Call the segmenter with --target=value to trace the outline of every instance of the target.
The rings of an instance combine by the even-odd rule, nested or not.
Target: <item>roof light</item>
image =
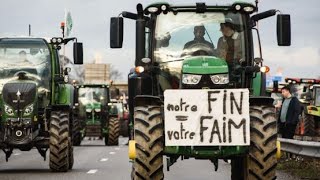
[[[239,11],[241,8],[241,4],[240,6],[239,4],[235,6],[235,9]]]
[[[250,12],[249,13],[254,11],[254,8],[251,6],[247,6],[242,9],[246,12]]]
[[[165,6],[167,5],[162,5],[161,8],[162,11],[165,11],[167,7]]]
[[[158,11],[158,7],[149,7],[148,10],[150,13],[154,13]]]

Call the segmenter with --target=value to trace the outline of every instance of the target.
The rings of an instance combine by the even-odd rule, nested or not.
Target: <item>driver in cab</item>
[[[23,50],[19,52],[19,59],[20,63],[25,64],[32,64],[30,65],[34,64],[30,62],[27,58],[27,53]]]
[[[205,27],[202,25],[198,26],[195,26],[194,29],[194,40],[190,41],[185,44],[183,49],[186,50],[184,49],[189,49],[196,48],[197,45],[201,45],[201,44],[206,46],[210,48],[211,51],[215,50],[214,49],[214,45],[211,43],[205,40],[204,36],[205,34]]]

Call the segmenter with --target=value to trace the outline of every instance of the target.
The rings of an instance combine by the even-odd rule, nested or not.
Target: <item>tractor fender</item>
[[[250,106],[255,105],[273,105],[274,99],[270,97],[266,96],[252,96],[254,97],[249,97],[249,100]]]
[[[144,105],[148,104],[146,105],[162,105],[163,103],[163,102],[158,96],[146,95],[138,95],[134,97],[134,103],[135,108],[137,106]]]

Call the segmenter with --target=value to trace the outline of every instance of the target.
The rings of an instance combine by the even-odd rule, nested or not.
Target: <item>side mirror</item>
[[[281,46],[290,46],[291,44],[291,28],[290,15],[286,14],[279,14],[281,15],[277,15],[277,37],[278,45]]]
[[[83,64],[83,44],[78,42],[75,42],[73,45],[73,50],[74,60],[74,64]]]
[[[123,18],[121,17],[112,17],[110,23],[110,47],[113,48],[122,48],[123,40]]]

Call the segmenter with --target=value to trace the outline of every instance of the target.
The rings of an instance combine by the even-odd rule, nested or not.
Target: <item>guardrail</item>
[[[298,155],[303,156],[313,157],[316,158],[320,158],[320,142],[307,141],[303,141],[291,139],[278,138],[281,144],[281,151],[287,152]]]

